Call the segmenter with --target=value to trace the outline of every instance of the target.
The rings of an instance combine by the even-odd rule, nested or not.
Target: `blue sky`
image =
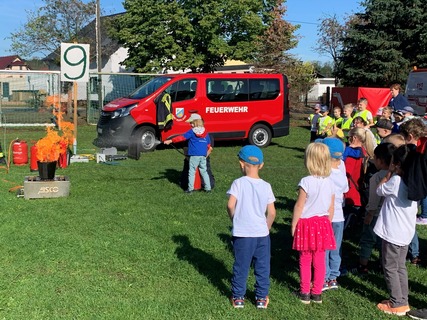
[[[319,20],[326,16],[336,14],[338,18],[343,19],[346,15],[351,14],[360,10],[360,0],[330,0],[326,1],[318,0],[287,0],[285,4],[287,9],[284,19],[294,24],[299,24],[301,28],[297,31],[297,35],[301,37],[297,48],[292,50],[291,53],[296,55],[301,61],[318,61],[325,62],[331,59],[327,56],[321,56],[313,50],[317,40],[317,29]],[[8,51],[10,47],[10,40],[4,39],[10,36],[11,32],[16,32],[27,20],[27,15],[25,10],[35,10],[45,3],[41,0],[10,0],[12,1],[0,0],[0,56],[4,56],[14,54]],[[100,0],[101,6],[105,14],[110,14],[124,11],[121,0]]]

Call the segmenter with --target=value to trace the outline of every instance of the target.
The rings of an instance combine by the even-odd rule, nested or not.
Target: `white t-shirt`
[[[243,176],[233,181],[231,188],[227,191],[227,195],[232,195],[237,199],[235,211],[233,219],[233,224],[232,235],[238,237],[264,237],[268,235],[269,231],[266,220],[266,215],[267,205],[275,202],[275,198],[270,184],[263,180]]]
[[[298,185],[301,188],[307,193],[307,197],[302,213],[301,218],[310,218],[316,216],[322,216],[329,215],[328,209],[330,208],[332,196],[335,192],[334,184],[331,178],[329,177],[324,178],[312,176],[308,176],[303,178],[302,178]]]
[[[385,197],[379,215],[378,219],[374,228],[374,232],[381,238],[393,244],[400,246],[405,246],[410,243],[415,233],[416,219],[418,208],[417,202],[408,199],[408,188],[402,180],[401,177],[395,174],[385,183],[377,187],[377,195]]]
[[[335,197],[334,210],[334,214],[332,222],[343,222],[344,220],[343,208],[344,196],[343,194],[349,190],[348,181],[346,174],[345,165],[342,159],[338,168],[332,170],[330,177],[335,187]]]

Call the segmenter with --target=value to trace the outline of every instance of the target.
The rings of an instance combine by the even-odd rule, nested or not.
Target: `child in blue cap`
[[[258,172],[264,166],[262,150],[256,146],[249,145],[243,147],[238,154],[239,162],[243,176],[233,181],[231,186],[227,193],[229,197],[227,208],[229,216],[233,223],[232,234],[232,240],[234,257],[233,272],[231,283],[231,289],[232,293],[231,302],[234,308],[244,308],[247,278],[252,261],[254,265],[256,306],[259,309],[266,309],[269,303],[268,295],[270,283],[270,242],[269,231],[276,217],[275,198],[270,184],[260,178]]]
[[[334,185],[335,189],[334,212],[332,220],[332,227],[334,234],[336,245],[336,249],[326,251],[326,271],[325,280],[322,291],[325,291],[331,289],[338,289],[339,287],[337,279],[340,275],[341,255],[341,246],[343,237],[344,225],[344,216],[343,211],[344,193],[348,191],[349,187],[346,175],[345,165],[342,158],[345,148],[344,144],[340,139],[333,137],[329,137],[318,141],[328,146],[331,157],[331,173],[330,178]]]

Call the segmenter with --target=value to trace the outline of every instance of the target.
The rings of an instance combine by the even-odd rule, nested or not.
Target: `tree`
[[[286,9],[281,0],[278,0],[270,14],[271,16],[271,23],[262,35],[258,36],[255,43],[257,49],[251,61],[255,64],[255,68],[275,70],[281,72],[286,68],[286,62],[290,60],[290,56],[285,52],[297,46],[298,40],[294,33],[299,27],[299,25],[293,25],[283,19]]]
[[[333,77],[334,67],[334,66],[333,62],[325,62],[323,63],[319,61],[312,61],[313,66],[314,64],[315,71],[325,77]]]
[[[43,0],[45,4],[36,10],[27,12],[27,21],[18,31],[11,33],[10,39],[12,40],[11,51],[23,57],[30,57],[34,55],[46,55],[56,51],[62,42],[67,41],[69,42],[85,40],[87,39],[78,39],[78,34],[82,28],[94,19],[95,11],[95,0],[91,0],[86,4],[79,0]]]
[[[344,37],[338,72],[343,84],[349,86],[367,86],[386,87],[395,82],[404,83],[412,65],[427,66],[427,34],[426,30],[427,24],[427,2],[419,0],[368,0],[363,3],[366,12],[356,14],[349,23]]]
[[[339,22],[336,15],[332,15],[320,20],[320,23],[318,29],[318,44],[315,49],[318,53],[323,54],[329,55],[332,59],[333,63],[333,75],[335,78],[335,85],[338,85],[339,81],[337,75],[337,71],[340,66],[340,53],[342,49],[342,45],[343,39],[345,32],[346,27]]]
[[[124,6],[126,13],[118,19],[112,34],[124,47],[128,48],[129,56],[123,63],[128,67],[134,67],[137,72],[158,72],[166,69],[181,70],[189,67],[193,72],[199,71],[210,72],[223,65],[227,59],[245,60],[254,55],[257,48],[253,45],[256,38],[264,32],[271,17],[269,13],[274,5],[276,0],[259,1],[255,0],[243,0],[239,1],[229,0],[216,1],[212,0],[167,0],[163,1],[149,0],[124,0]]]

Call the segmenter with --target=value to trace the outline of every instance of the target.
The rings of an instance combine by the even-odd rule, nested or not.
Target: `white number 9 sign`
[[[89,44],[81,44],[61,43],[61,81],[89,82],[89,49],[90,48]]]

